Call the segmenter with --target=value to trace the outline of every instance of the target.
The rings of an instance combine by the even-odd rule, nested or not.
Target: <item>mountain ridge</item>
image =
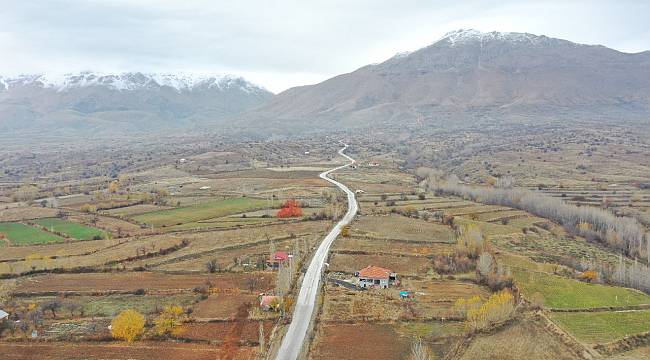
[[[614,112],[631,108],[647,111],[650,107],[650,52],[624,53],[599,45],[583,45],[566,40],[524,33],[483,33],[473,30],[461,30],[448,33],[430,45],[409,53],[391,57],[382,63],[364,66],[350,73],[339,75],[318,84],[289,89],[277,95],[261,107],[253,110],[247,116],[267,119],[278,124],[283,121],[294,124],[304,121],[317,125],[328,122],[350,126],[406,121],[411,123],[436,117],[438,112],[459,111],[472,111],[477,108],[488,108],[504,112],[518,111],[524,113],[534,110],[548,115],[556,108],[584,110],[609,108]]]
[[[135,72],[127,73],[96,73],[87,71],[63,75],[37,74],[0,78],[0,130],[11,133],[31,133],[31,129],[37,128],[51,132],[78,134],[91,134],[138,133],[221,126],[226,126],[231,117],[259,105],[274,95],[271,92],[240,77],[232,75],[194,74],[168,74]]]

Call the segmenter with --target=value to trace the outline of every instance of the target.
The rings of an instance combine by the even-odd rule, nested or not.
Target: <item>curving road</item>
[[[355,160],[343,153],[349,145],[344,144],[344,147],[337,152],[341,155],[351,161],[348,164],[326,171],[320,174],[320,178],[328,181],[336,185],[347,194],[348,210],[345,215],[322,241],[315,254],[305,274],[295,307],[292,320],[287,332],[284,337],[277,355],[276,359],[281,360],[293,360],[297,359],[301,351],[305,338],[314,310],[316,299],[319,289],[322,271],[330,247],[332,243],[340,233],[342,228],[352,221],[358,210],[358,205],[356,201],[354,192],[341,183],[328,177],[330,173],[347,167],[355,163]]]

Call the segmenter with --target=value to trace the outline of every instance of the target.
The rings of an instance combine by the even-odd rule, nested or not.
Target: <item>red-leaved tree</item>
[[[297,200],[291,199],[292,200],[287,200],[277,214],[277,218],[281,218],[300,217],[304,214]]]

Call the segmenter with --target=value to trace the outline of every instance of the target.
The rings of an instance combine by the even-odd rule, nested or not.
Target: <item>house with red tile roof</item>
[[[281,264],[288,260],[290,256],[287,252],[283,251],[276,251],[271,255],[267,261],[267,266],[272,269],[274,270],[278,269]]]
[[[392,271],[392,270],[376,266],[371,265],[362,269],[355,274],[358,280],[358,286],[364,288],[376,287],[379,288],[387,288],[392,282],[396,280],[397,274]]]

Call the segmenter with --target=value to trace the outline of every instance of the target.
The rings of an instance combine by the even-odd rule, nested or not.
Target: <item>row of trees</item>
[[[516,304],[514,296],[510,290],[505,289],[491,295],[488,299],[484,301],[478,295],[467,299],[461,298],[456,301],[453,308],[456,313],[466,319],[466,324],[470,329],[475,330],[485,329],[490,326],[507,320],[514,316],[516,308]]]
[[[650,235],[646,233],[645,229],[636,219],[625,217],[619,217],[606,210],[593,207],[577,206],[566,203],[562,200],[524,189],[475,187],[459,184],[456,176],[445,180],[435,177],[429,177],[427,184],[429,189],[439,193],[451,194],[482,203],[489,204],[507,206],[523,210],[538,216],[550,219],[561,224],[571,231],[588,239],[598,241],[620,251],[631,257],[642,257],[650,260]]]

